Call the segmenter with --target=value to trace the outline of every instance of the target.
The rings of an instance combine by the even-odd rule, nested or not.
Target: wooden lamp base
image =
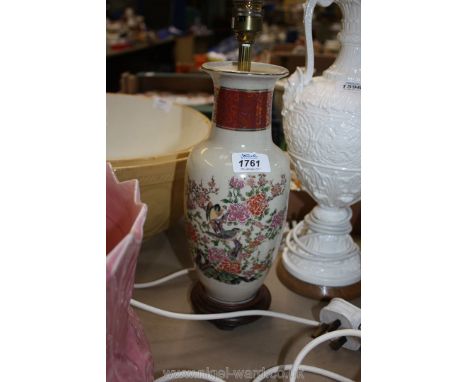
[[[361,281],[351,285],[340,287],[332,287],[316,285],[307,283],[295,277],[288,272],[280,259],[277,266],[277,275],[281,282],[290,290],[303,296],[322,301],[328,301],[336,297],[342,298],[348,300],[360,297],[361,291]]]
[[[268,289],[265,285],[262,285],[255,297],[245,303],[237,304],[222,303],[209,297],[206,292],[202,284],[198,281],[193,288],[190,297],[194,311],[199,314],[225,313],[246,310],[268,310],[271,303],[271,295]],[[232,330],[238,326],[247,324],[259,319],[262,316],[248,316],[235,318],[212,320],[210,322],[220,329],[225,330]]]

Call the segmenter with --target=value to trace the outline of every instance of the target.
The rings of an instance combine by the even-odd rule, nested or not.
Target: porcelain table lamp
[[[312,77],[314,66],[314,56],[312,40],[312,14],[316,4],[327,6],[331,4],[331,0],[309,0],[305,8],[304,19],[307,48],[307,65],[305,73],[299,68],[288,80],[284,96],[283,122],[289,155],[304,189],[314,198],[318,205],[289,233],[279,270],[279,276],[286,285],[297,292],[319,299],[337,297],[353,298],[360,294],[360,250],[350,235],[351,229],[350,219],[352,214],[350,206],[360,200],[361,183],[360,156],[360,107],[361,71],[360,48],[360,0],[335,0],[343,14],[343,29],[339,36],[341,49],[335,63],[319,77]]]
[[[273,143],[271,133],[271,116],[272,96],[276,80],[288,74],[285,68],[272,65],[252,62],[250,72],[238,71],[237,63],[229,62],[205,63],[202,68],[212,76],[215,89],[215,103],[212,132],[209,139],[195,147],[188,158],[185,201],[187,230],[191,252],[200,281],[193,290],[191,298],[195,311],[201,313],[211,313],[253,309],[268,309],[271,297],[263,282],[275,258],[280,242],[288,202],[290,175],[289,161],[286,154]],[[259,317],[245,317],[235,319],[214,321],[220,328],[228,329],[251,321]]]
[[[190,251],[195,264],[199,280],[192,291],[191,299],[194,310],[199,313],[216,313],[255,309],[269,309],[271,296],[263,282],[277,254],[286,217],[289,192],[290,170],[288,156],[273,144],[271,133],[272,99],[276,81],[289,73],[285,68],[251,61],[251,46],[262,25],[262,0],[235,0],[232,25],[239,44],[239,62],[218,62],[206,63],[201,68],[211,76],[214,85],[215,101],[212,123],[213,127],[209,139],[194,147],[187,161],[185,192],[185,215]],[[242,317],[212,321],[221,329],[230,329],[255,320],[260,317]]]

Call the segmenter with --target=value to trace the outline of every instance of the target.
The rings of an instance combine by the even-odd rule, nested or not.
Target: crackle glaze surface
[[[360,280],[360,251],[349,235],[351,228],[349,223],[350,213],[349,206],[360,200],[361,179],[360,152],[360,105],[361,72],[360,61],[360,0],[335,0],[344,15],[343,29],[339,36],[341,50],[334,64],[320,77],[313,77],[312,16],[316,3],[327,7],[332,0],[309,0],[306,5],[304,18],[307,44],[307,67],[305,72],[299,68],[288,80],[284,95],[283,123],[289,154],[304,188],[313,196],[318,205],[305,221],[301,233],[297,227],[295,238],[283,256],[283,262],[289,272],[304,281],[321,285],[337,286],[348,285]],[[319,248],[327,248],[326,252]]]
[[[290,177],[288,156],[273,144],[271,136],[271,97],[276,80],[287,73],[286,69],[272,65],[252,63],[253,73],[225,71],[221,65],[232,65],[229,63],[206,64],[205,68],[213,78],[216,96],[212,133],[208,140],[195,146],[187,162],[185,193],[185,217],[190,250],[200,279],[210,297],[223,302],[235,303],[245,301],[253,297],[262,284],[276,256],[280,242],[281,234],[286,217]],[[263,154],[268,157],[271,171],[235,172],[232,161],[232,154],[244,152]],[[221,93],[221,102],[216,102]],[[214,71],[209,65],[214,65]]]

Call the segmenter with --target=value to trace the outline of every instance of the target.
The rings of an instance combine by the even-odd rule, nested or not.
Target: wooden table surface
[[[264,317],[248,325],[229,331],[221,331],[207,321],[187,321],[168,319],[135,309],[142,322],[146,334],[150,342],[155,362],[155,378],[161,376],[165,370],[222,370],[218,376],[229,381],[250,381],[255,377],[251,374],[276,365],[292,363],[301,348],[311,340],[312,328],[299,324],[274,318]],[[192,265],[181,223],[167,231],[154,237],[143,244],[137,267],[135,282],[147,282]],[[191,273],[154,288],[134,290],[134,299],[169,311],[191,313],[189,294],[195,280],[195,274]],[[297,295],[281,284],[276,275],[276,264],[280,257],[280,253],[265,282],[272,295],[271,310],[318,320],[320,310],[326,304]],[[312,350],[302,363],[324,368],[357,380],[360,372],[360,353],[342,349],[336,352],[330,349],[326,343]],[[298,381],[330,381],[327,378],[304,372],[303,378],[298,377]],[[350,301],[360,307],[360,299]]]

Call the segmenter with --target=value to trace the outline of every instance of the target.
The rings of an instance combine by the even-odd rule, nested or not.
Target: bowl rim
[[[157,165],[171,162],[172,161],[167,159],[174,156],[176,160],[182,159],[184,154],[186,159],[190,153],[193,147],[200,142],[207,139],[210,135],[212,126],[211,120],[205,115],[189,106],[176,104],[176,106],[186,110],[190,113],[195,113],[202,117],[208,128],[207,134],[201,138],[201,140],[188,147],[181,148],[181,149],[166,153],[164,155],[140,157],[121,159],[108,159],[106,154],[106,162],[111,162],[113,169],[133,168],[143,166]],[[151,99],[151,97],[143,94],[129,94],[106,92],[106,102],[107,100],[107,95],[144,98],[146,100]],[[106,118],[106,131],[107,129],[107,116]],[[107,142],[106,144],[106,152],[107,150]]]
[[[189,155],[191,150],[174,154],[170,154],[163,157],[154,157],[153,161],[151,159],[144,161],[140,159],[136,160],[119,160],[117,161],[107,160],[107,162],[111,163],[114,170],[118,171],[129,170],[140,168],[144,168],[156,166],[161,166],[175,164],[180,162],[187,161]]]

